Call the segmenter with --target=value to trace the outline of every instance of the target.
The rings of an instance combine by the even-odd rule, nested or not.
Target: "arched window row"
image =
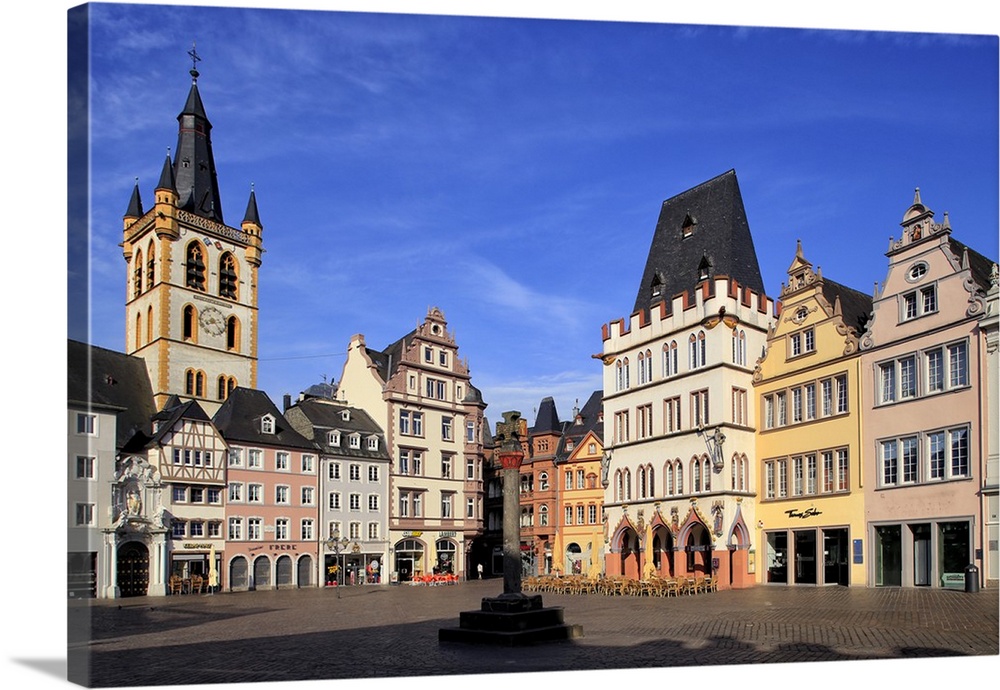
[[[203,292],[207,292],[207,269],[206,252],[200,240],[194,240],[186,248],[185,275],[185,285],[189,288]],[[230,252],[224,252],[218,259],[218,295],[224,298],[234,300],[238,299],[239,274],[237,258]]]
[[[698,369],[707,366],[707,335],[702,329],[688,337],[688,351],[687,362],[688,370]],[[679,361],[679,347],[676,339],[662,344],[660,374],[664,379],[680,374]],[[644,385],[654,381],[653,356],[650,348],[636,354],[636,361],[638,369],[637,385]],[[621,357],[615,361],[615,391],[628,390],[631,386],[629,357]],[[733,362],[742,366],[746,366],[746,332],[739,329],[733,329]]]
[[[679,457],[665,461],[662,467],[662,496],[666,497],[690,494],[708,493],[713,490],[712,477],[714,473],[713,463],[707,454],[692,457],[686,464]],[[657,498],[657,488],[654,466],[648,463],[635,468],[634,491],[638,500]],[[749,470],[749,462],[745,453],[734,453],[731,459],[731,489],[735,491],[750,491]],[[629,467],[614,471],[613,496],[615,502],[630,501],[633,495],[632,475]],[[689,483],[685,485],[685,472]]]

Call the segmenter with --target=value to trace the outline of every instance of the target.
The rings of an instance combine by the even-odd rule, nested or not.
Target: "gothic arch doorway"
[[[640,552],[638,535],[635,530],[629,527],[622,530],[619,540],[619,550],[621,565],[621,573],[627,577],[633,579],[639,579],[640,575]]]
[[[686,566],[689,574],[698,574],[706,576],[712,576],[711,560],[712,556],[712,543],[709,531],[701,522],[692,525],[689,531],[685,543],[685,549],[687,560]]]
[[[664,525],[657,525],[652,532],[652,544],[651,555],[656,572],[667,577],[673,577],[675,574],[674,559],[674,540],[673,535],[669,529]]]
[[[132,541],[119,546],[117,558],[117,582],[122,597],[143,596],[147,595],[149,580],[149,553],[147,547],[142,543]]]

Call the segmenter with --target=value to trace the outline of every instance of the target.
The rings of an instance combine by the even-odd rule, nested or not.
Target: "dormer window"
[[[349,436],[349,447],[355,449],[359,449],[361,445],[360,441],[361,441],[359,434],[353,434]]]
[[[379,439],[376,435],[368,438],[368,445],[367,443],[368,450],[375,451],[379,450]]]
[[[328,435],[328,445],[332,446],[339,447],[341,443],[339,431],[331,431]]]
[[[711,271],[712,265],[707,256],[703,255],[698,267],[698,281],[709,279]]]
[[[350,411],[348,410],[343,410],[341,413],[341,419],[346,422],[351,420],[351,416]]]
[[[682,236],[686,238],[692,235],[697,224],[697,220],[689,213],[686,215],[681,227],[682,231]]]
[[[269,415],[265,415],[261,420],[261,433],[268,434],[273,434],[274,430],[275,420],[273,416]]]

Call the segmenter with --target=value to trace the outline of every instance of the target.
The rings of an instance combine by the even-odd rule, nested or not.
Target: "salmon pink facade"
[[[982,575],[984,546],[981,490],[986,459],[984,406],[988,391],[979,365],[986,360],[980,330],[993,262],[953,238],[947,213],[939,224],[917,194],[902,220],[903,236],[890,240],[888,274],[874,296],[873,319],[861,340],[863,378],[862,401],[864,417],[866,564],[870,586],[963,587],[966,568],[973,564]]]

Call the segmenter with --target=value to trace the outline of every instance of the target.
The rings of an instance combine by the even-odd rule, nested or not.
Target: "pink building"
[[[862,359],[863,463],[867,546],[855,542],[853,559],[866,558],[869,584],[876,586],[963,586],[965,569],[972,563],[983,571],[984,530],[980,492],[985,462],[985,412],[986,384],[980,363],[985,361],[980,329],[993,262],[952,238],[947,213],[941,223],[934,223],[934,212],[922,204],[918,189],[913,203],[902,218],[903,237],[890,241],[888,274],[874,296],[873,317],[861,339]]]
[[[264,392],[238,387],[232,392],[212,419],[229,446],[227,462],[226,541],[222,588],[228,590],[264,589],[318,586],[321,581],[318,575],[318,453],[316,447],[289,424]]]

